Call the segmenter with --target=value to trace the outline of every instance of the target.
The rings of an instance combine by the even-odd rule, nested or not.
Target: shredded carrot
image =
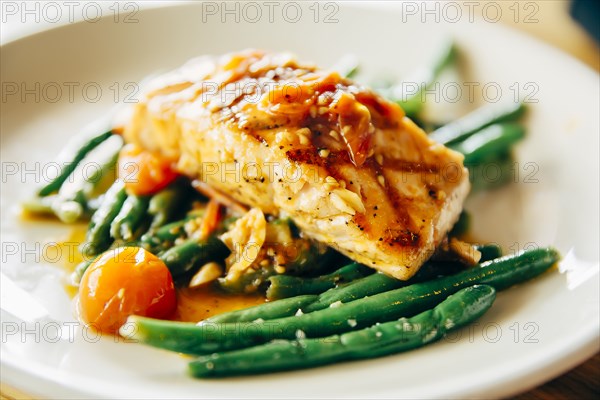
[[[220,222],[222,218],[221,205],[215,198],[209,200],[201,224],[199,231],[199,239],[204,239],[208,237],[217,229]]]

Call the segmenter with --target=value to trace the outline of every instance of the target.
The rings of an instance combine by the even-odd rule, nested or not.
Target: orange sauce
[[[38,223],[43,221],[47,221],[49,222],[53,221],[59,223],[56,217],[52,214],[37,213],[31,212],[23,208],[21,208],[19,215],[20,220],[24,222],[31,222]]]
[[[60,256],[58,264],[62,266],[68,273],[73,272],[76,266],[84,260],[82,255],[79,251],[79,245],[84,242],[87,229],[87,223],[74,226],[63,240],[59,240],[52,244],[45,246],[46,251],[43,252],[42,257],[47,261],[56,263],[56,257]]]
[[[223,313],[253,306],[264,303],[266,300],[262,294],[232,294],[221,291],[211,285],[207,285],[199,288],[178,288],[177,295],[178,306],[175,314],[171,319],[178,321],[193,322],[197,322],[215,315]]]
[[[77,265],[85,259],[79,251],[79,245],[84,242],[87,228],[87,224],[79,224],[74,226],[62,240],[58,240],[43,247],[43,250],[41,255],[44,260],[51,264],[58,265],[64,269],[67,275],[63,285],[65,291],[72,299],[78,294],[78,287],[72,285],[68,277],[74,270]]]

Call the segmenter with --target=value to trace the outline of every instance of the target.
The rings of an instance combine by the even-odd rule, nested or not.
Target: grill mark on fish
[[[383,166],[388,170],[411,173],[422,173],[435,174],[440,172],[440,166],[433,164],[429,164],[417,162],[412,162],[404,160],[397,160],[385,159]]]
[[[400,194],[396,188],[389,184],[391,177],[388,171],[425,172],[431,173],[440,169],[434,166],[400,160],[396,163],[390,163],[386,160],[383,167],[372,158],[365,162],[364,167],[369,169],[374,180],[380,176],[384,177],[384,189],[387,198],[394,209],[396,218],[393,225],[402,226],[408,229],[387,229],[383,242],[390,246],[416,247],[420,245],[420,237],[408,212],[408,204],[414,200]],[[345,179],[339,172],[339,168],[344,164],[351,164],[347,152],[333,152],[326,159],[319,156],[314,146],[311,148],[289,150],[285,154],[290,160],[301,163],[316,165],[324,168],[328,174],[338,180]],[[372,229],[368,219],[363,214],[357,213],[352,220],[370,239],[374,238]],[[360,193],[361,199],[366,200],[365,194]]]
[[[294,162],[320,166],[321,167],[326,167],[326,163],[324,159],[318,155],[317,149],[313,147],[308,149],[294,149],[286,151],[286,155],[289,160]]]
[[[419,245],[419,235],[414,232],[415,228],[408,212],[409,206],[413,200],[401,194],[390,182],[391,178],[383,167],[373,159],[369,159],[367,165],[372,172],[373,179],[378,180],[378,176],[383,176],[384,179],[383,186],[387,198],[391,204],[396,214],[397,219],[393,225],[398,226],[402,226],[406,229],[401,229],[397,230],[390,228],[386,231],[387,235],[384,238],[384,242],[391,246],[400,245],[404,247],[414,247]]]

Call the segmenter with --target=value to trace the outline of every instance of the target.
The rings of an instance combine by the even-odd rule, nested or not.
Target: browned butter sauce
[[[178,303],[176,313],[171,319],[178,321],[197,322],[215,315],[230,311],[241,309],[257,305],[265,302],[266,300],[262,294],[234,294],[223,292],[209,285],[207,286],[193,289],[189,288],[181,288],[177,290],[177,297]]]

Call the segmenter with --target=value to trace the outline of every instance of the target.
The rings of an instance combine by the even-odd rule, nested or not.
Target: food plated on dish
[[[387,355],[424,345],[477,319],[493,304],[495,292],[542,274],[557,262],[560,255],[553,248],[538,248],[504,256],[497,245],[468,242],[469,217],[462,208],[470,189],[485,190],[491,183],[469,171],[491,163],[501,169],[511,164],[511,147],[525,136],[523,127],[517,122],[524,110],[521,104],[485,107],[445,126],[431,128],[426,120],[419,120],[420,94],[402,98],[393,84],[371,90],[347,77],[355,68],[344,71],[318,69],[287,54],[250,51],[197,59],[148,83],[139,102],[126,114],[123,125],[87,138],[59,177],[41,189],[37,198],[23,205],[28,212],[53,214],[67,223],[90,217],[86,238],[80,249],[83,259],[72,274],[72,283],[78,286],[77,300],[80,319],[102,331],[133,338],[150,345],[191,355],[190,374],[201,377],[249,374],[314,366],[338,361]],[[250,298],[254,307],[208,310],[200,321],[183,314],[177,298],[195,292],[224,299]],[[104,166],[93,176],[70,185],[64,184],[78,167],[101,152]],[[444,48],[424,82],[425,89],[453,60],[457,49],[451,44]]]

